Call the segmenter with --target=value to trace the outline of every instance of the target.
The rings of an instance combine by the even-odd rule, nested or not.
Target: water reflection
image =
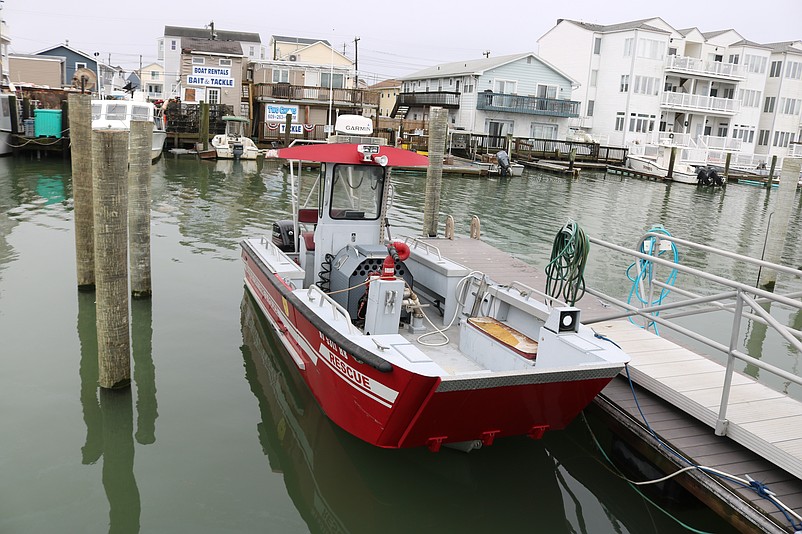
[[[267,325],[247,294],[242,301],[243,354],[247,380],[259,404],[262,419],[257,426],[260,441],[273,471],[282,473],[289,494],[312,532],[385,532],[456,531],[480,529],[510,530],[525,524],[520,514],[537,519],[538,529],[544,532],[570,532],[563,513],[564,506],[555,474],[555,463],[543,446],[527,440],[507,440],[495,453],[468,455],[447,450],[435,455],[424,449],[394,451],[379,449],[352,437],[334,425],[321,411],[300,377],[288,367]]]
[[[81,462],[86,465],[94,464],[102,459],[102,482],[109,505],[109,533],[139,533],[141,505],[139,490],[134,473],[134,425],[132,388],[110,390],[98,387],[98,345],[97,341],[95,297],[93,293],[78,292],[78,317],[77,326],[81,355],[80,363],[81,391],[80,395],[87,438],[81,450]],[[137,420],[136,441],[141,444],[155,443],[155,422],[158,415],[155,382],[155,369],[152,359],[152,317],[150,300],[134,300],[132,304],[132,340],[134,367],[134,381],[137,393]]]

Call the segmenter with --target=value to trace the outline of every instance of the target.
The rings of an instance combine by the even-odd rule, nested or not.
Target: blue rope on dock
[[[670,292],[670,289],[662,288],[656,297],[652,298],[642,294],[641,287],[644,283],[651,285],[653,278],[653,262],[646,259],[638,259],[627,268],[626,275],[632,283],[631,289],[627,300],[628,304],[632,304],[633,300],[637,300],[643,307],[659,306]],[[653,236],[641,242],[640,252],[649,255],[654,255],[655,248],[658,244],[658,238]],[[677,269],[672,269],[665,281],[665,285],[674,286],[678,273]],[[650,321],[643,328],[630,317],[630,323],[645,329],[653,328],[656,335],[660,335],[655,321]],[[670,237],[671,233],[661,225],[655,225],[648,231],[652,233],[659,233]],[[675,264],[679,264],[679,252],[673,241],[669,241],[672,255],[672,260]],[[636,264],[639,268],[639,274],[635,275],[632,271]],[[666,250],[657,250],[657,257],[662,256]],[[654,317],[660,312],[653,312]]]

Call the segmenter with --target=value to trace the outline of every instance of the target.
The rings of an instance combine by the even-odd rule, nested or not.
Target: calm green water
[[[230,162],[204,162],[167,156],[153,166],[153,300],[132,303],[134,385],[128,392],[98,392],[93,295],[76,292],[70,169],[63,162],[0,161],[0,533],[56,532],[460,532],[489,529],[522,532],[685,532],[611,473],[595,449],[583,420],[538,442],[523,438],[506,439],[475,453],[379,450],[366,445],[329,424],[306,389],[284,365],[280,352],[243,287],[238,241],[245,236],[270,233],[272,220],[284,217],[290,194],[280,168],[271,163],[247,166]],[[441,212],[454,214],[458,231],[466,234],[471,214],[481,216],[484,239],[538,265],[545,265],[554,235],[569,217],[579,221],[590,235],[631,246],[651,223],[663,223],[673,234],[759,256],[772,199],[763,189],[732,186],[724,193],[590,174],[577,181],[531,174],[519,180],[446,179]],[[420,229],[424,175],[397,173],[393,210],[394,234]],[[662,503],[676,516],[696,528],[722,533],[730,528],[694,502],[677,499]],[[752,329],[743,336],[767,360],[793,370],[799,362],[783,343]],[[592,261],[589,275],[611,291],[625,292],[624,263],[603,256]],[[687,262],[723,274],[736,274],[730,264],[711,265],[705,254],[687,253]],[[786,264],[802,264],[799,250],[789,241]],[[613,439],[591,419],[593,430],[612,449]],[[800,317],[776,309],[775,316],[797,324]],[[800,225],[798,209],[791,227],[795,236]]]

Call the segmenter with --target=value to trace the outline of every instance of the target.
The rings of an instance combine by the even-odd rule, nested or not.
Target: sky
[[[498,4],[487,0],[413,0],[365,2],[309,0],[292,2],[201,0],[186,1],[142,0],[117,2],[106,0],[0,0],[0,15],[7,22],[11,53],[29,54],[70,41],[69,46],[90,54],[99,53],[102,59],[129,72],[140,67],[156,61],[157,43],[166,25],[203,28],[213,21],[216,29],[258,33],[266,46],[272,35],[325,39],[353,60],[356,50],[360,77],[371,83],[408,74],[439,63],[481,58],[487,51],[493,56],[537,51],[537,40],[562,18],[598,24],[611,24],[659,16],[676,29],[696,27],[705,32],[733,28],[748,40],[763,43],[802,39],[802,2],[798,0],[774,0],[725,2],[706,0],[670,0],[666,2],[583,0],[547,2],[515,1]]]

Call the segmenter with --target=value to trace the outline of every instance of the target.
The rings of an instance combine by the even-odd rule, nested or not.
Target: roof
[[[398,88],[401,84],[401,80],[395,79],[388,79],[369,86],[368,89],[373,90],[378,90],[392,88]]]
[[[734,43],[728,46],[748,46],[758,48],[762,48],[766,49],[771,47],[769,46],[744,39]]]
[[[625,22],[608,25],[593,24],[569,19],[558,19],[558,24],[563,21],[567,21],[594,32],[601,33],[608,33],[628,30],[641,29],[663,33],[671,33],[666,30],[646,24],[658,17],[651,17],[651,18]]]
[[[82,56],[95,63],[101,63],[95,57],[91,55],[71,47],[66,44],[59,44],[44,49],[34,53],[34,55],[46,55],[45,52],[49,52],[58,48],[63,48],[68,50],[74,53]]]
[[[405,81],[430,78],[438,78],[454,76],[471,75],[475,74],[480,75],[487,71],[519,60],[528,57],[533,57],[568,80],[573,84],[578,84],[578,82],[556,67],[533,53],[529,52],[517,54],[440,64],[428,68],[400,78],[400,80]]]
[[[165,26],[164,32],[164,36],[187,38],[202,38],[209,39],[211,36],[210,30],[203,28],[193,28],[173,26]],[[261,43],[260,37],[258,33],[223,30],[215,29],[216,40],[225,41],[239,41]]]
[[[321,42],[325,44],[330,47],[331,45],[327,40],[295,37],[273,35],[272,37],[273,41],[278,42],[282,42],[293,43],[303,45],[309,45]]]
[[[52,61],[65,62],[66,58],[63,56],[39,55],[31,54],[9,53],[8,56],[11,59],[27,59],[41,61]]]
[[[182,38],[182,49],[197,52],[201,52],[221,54],[236,56],[243,56],[242,48],[239,42],[235,41],[226,41],[195,38]]]
[[[802,48],[800,48],[802,42],[797,40],[798,41],[789,41],[773,43],[768,43],[761,45],[770,49],[774,52],[782,53],[783,52],[789,52],[798,54],[802,54]]]
[[[732,29],[723,29],[725,30],[720,30],[708,32],[702,32],[702,34],[705,38],[706,39],[710,39],[726,33],[732,31],[736,31]]]

